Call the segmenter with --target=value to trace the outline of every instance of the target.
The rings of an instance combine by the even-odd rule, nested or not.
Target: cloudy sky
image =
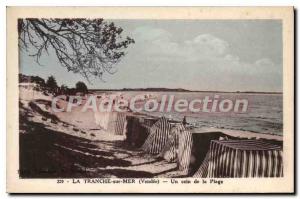
[[[281,22],[274,20],[222,20],[216,21],[210,20],[114,20],[115,24],[122,27],[125,35],[132,37],[136,43],[127,49],[127,54],[117,66],[118,71],[113,75],[104,76],[105,81],[93,81],[91,85],[87,83],[89,88],[109,89],[124,88],[138,88],[155,87],[182,88],[194,90],[243,91],[282,91],[282,41]],[[63,83],[72,86],[78,81],[85,81],[82,77],[69,72],[57,62],[55,55],[43,56],[41,62],[44,66],[40,66],[24,51],[20,56],[20,69],[23,74],[38,75],[45,78],[51,75],[55,76],[59,84]]]

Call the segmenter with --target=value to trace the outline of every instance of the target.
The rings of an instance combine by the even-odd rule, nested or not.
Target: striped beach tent
[[[126,121],[126,113],[120,112],[111,112],[108,123],[108,127],[107,131],[110,133],[117,135],[123,135],[125,133]]]
[[[126,113],[118,113],[117,118],[116,125],[115,134],[118,135],[123,135],[125,133],[126,123]]]
[[[159,154],[165,146],[167,142],[171,129],[171,125],[165,117],[161,117],[156,123],[154,123],[150,129],[150,133],[145,142],[141,148],[142,150],[151,154]]]
[[[203,161],[200,167],[197,172],[193,175],[193,177],[198,178],[206,178],[208,177],[208,173],[209,161],[210,153],[207,153],[204,160]]]
[[[194,177],[201,177],[236,178],[259,177],[283,177],[283,155],[282,146],[265,141],[259,140],[213,140],[211,142],[210,149],[205,159],[199,169],[195,174]]]
[[[154,123],[155,124],[158,120],[158,119],[153,117],[149,117],[145,116],[147,117],[140,117],[140,122],[141,122],[144,127],[145,125],[145,127],[150,129]]]
[[[199,169],[199,168],[203,163],[210,148],[210,144],[212,140],[218,140],[226,137],[231,139],[235,139],[233,137],[229,136],[226,135],[221,132],[204,132],[198,133],[200,132],[196,129],[192,128],[193,129],[187,129],[180,140],[182,148],[185,148],[182,146],[186,146],[184,152],[185,150],[185,156],[182,157],[180,163],[180,168],[186,171],[187,175],[191,176],[196,173]]]
[[[98,111],[100,112],[94,112],[95,123],[101,127],[102,129],[107,130],[108,128],[110,116],[111,112],[104,112]]]
[[[149,136],[151,127],[150,126],[150,124],[152,124],[151,126],[157,121],[157,119],[155,120],[147,118],[142,118],[141,116],[127,115],[126,118],[126,124],[127,122],[125,133],[126,135],[126,139],[125,140],[129,145],[133,147],[140,148],[144,143],[148,136]]]
[[[180,123],[179,124],[175,124],[171,129],[167,142],[165,146],[162,150],[162,152],[158,155],[161,157],[162,157],[169,162],[173,162],[173,161],[177,160],[177,155],[179,143],[179,134],[185,130],[184,124]]]
[[[193,144],[193,140],[192,133],[189,131],[185,129],[184,130],[180,132],[178,136],[179,141],[178,150],[178,162],[179,170],[187,174],[189,173],[189,169],[190,167],[192,150]]]
[[[175,124],[172,128],[169,137],[165,146],[160,154],[161,157],[170,162],[176,160],[180,171],[181,171],[187,175],[190,171],[190,165],[192,157],[193,139],[193,134],[188,130],[186,128],[183,123],[178,123],[180,124]]]

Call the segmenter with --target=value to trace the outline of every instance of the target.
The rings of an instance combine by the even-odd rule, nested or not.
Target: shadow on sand
[[[118,152],[117,149],[110,151],[103,150],[89,140],[49,129],[47,127],[44,123],[33,122],[28,120],[28,115],[20,115],[20,129],[25,133],[20,133],[19,142],[20,146],[19,150],[20,154],[20,160],[19,158],[20,168],[19,173],[21,178],[66,178],[101,177],[107,177],[111,176],[122,177],[152,177],[153,173],[142,171],[137,171],[126,169],[121,169],[132,165],[130,161],[114,157],[114,153]],[[122,167],[119,169],[105,169],[108,167]],[[98,169],[103,168],[102,172]],[[119,151],[124,153],[125,149],[124,151]]]

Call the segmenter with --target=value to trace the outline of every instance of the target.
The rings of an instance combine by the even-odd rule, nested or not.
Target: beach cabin
[[[35,83],[27,82],[21,82],[23,83],[19,83],[20,97],[20,98],[25,99],[33,99],[37,93],[36,91],[38,87],[39,86]]]

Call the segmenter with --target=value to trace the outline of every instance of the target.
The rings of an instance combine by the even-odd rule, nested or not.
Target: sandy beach
[[[85,177],[89,176],[98,177],[139,177],[180,176],[180,172],[176,171],[177,163],[169,163],[161,158],[147,154],[141,150],[126,145],[123,141],[126,137],[108,133],[96,125],[94,113],[90,111],[83,113],[79,111],[81,107],[76,107],[71,113],[67,112],[55,113],[48,107],[52,96],[45,96],[37,92],[31,97],[23,97],[26,90],[21,90],[20,97],[20,117],[21,123],[20,127],[21,153],[22,153],[20,162],[24,171],[21,171],[21,176],[25,177],[35,177],[37,173],[31,173],[33,168],[41,169],[43,173],[42,177]],[[65,101],[60,101],[58,106],[64,106]],[[78,173],[74,176],[74,169]],[[47,141],[42,143],[39,140]],[[54,175],[51,171],[56,171]]]
[[[46,96],[41,93],[36,91],[32,94],[28,93],[28,90],[24,89],[20,91],[20,118],[22,122],[20,124],[20,134],[22,159],[20,161],[23,169],[20,176],[27,177],[31,177],[40,176],[42,171],[42,177],[74,177],[74,169],[77,177],[84,177],[88,176],[97,177],[167,177],[182,176],[175,162],[171,163],[155,155],[151,155],[146,153],[140,149],[130,146],[123,141],[126,139],[125,135],[115,135],[109,132],[97,123],[97,117],[104,116],[91,110],[84,112],[80,111],[85,103],[85,99],[79,106],[73,108],[72,112],[53,112],[51,105],[52,96]],[[230,136],[245,138],[260,138],[282,140],[281,136],[266,134],[259,134],[250,132],[221,129],[215,128],[196,128],[191,132],[195,133],[222,132]],[[64,99],[57,102],[57,107],[66,107],[67,103]],[[46,140],[46,143],[40,143],[40,140]]]

